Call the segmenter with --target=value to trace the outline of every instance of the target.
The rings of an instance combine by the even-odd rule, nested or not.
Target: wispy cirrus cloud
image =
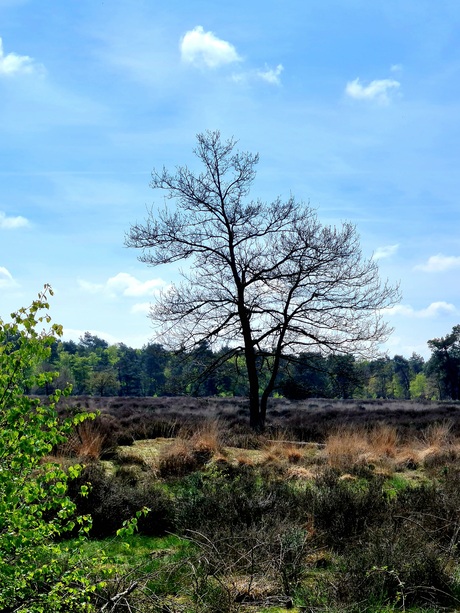
[[[89,293],[98,294],[106,294],[112,297],[121,296],[130,297],[153,296],[159,293],[165,286],[165,282],[160,279],[153,279],[143,282],[128,273],[121,272],[110,278],[104,283],[98,284],[79,279],[79,284],[80,288]]]
[[[12,76],[16,74],[29,74],[35,72],[42,72],[44,68],[41,64],[39,64],[32,58],[26,55],[19,55],[12,52],[5,54],[3,48],[3,42],[0,36],[0,76]]]
[[[427,272],[442,272],[454,269],[460,268],[460,256],[446,256],[442,254],[438,254],[433,256],[429,257],[426,263],[415,266],[415,270],[421,270]]]
[[[234,46],[229,42],[219,38],[212,31],[205,31],[203,27],[199,25],[187,32],[181,39],[180,44],[181,57],[183,61],[198,67],[204,67],[213,69],[225,65],[242,61]]]
[[[378,260],[388,258],[392,256],[397,252],[399,248],[399,244],[394,244],[396,245],[390,245],[379,247],[376,250],[373,256],[373,260]]]
[[[7,216],[5,212],[0,211],[0,229],[5,229],[7,230],[12,229],[16,229],[22,227],[26,227],[30,225],[29,221],[25,217],[20,216],[11,217]]]
[[[7,268],[0,266],[0,288],[9,288],[16,287],[19,285],[18,284],[14,279],[12,275]]]
[[[383,313],[390,316],[397,315],[412,318],[435,318],[442,315],[451,315],[457,313],[456,305],[442,301],[434,302],[424,309],[417,310],[408,305],[398,305],[384,310]]]
[[[376,101],[382,103],[388,103],[390,100],[390,92],[399,89],[401,83],[393,79],[389,79],[373,80],[367,85],[362,84],[359,78],[356,79],[347,83],[345,90],[347,96],[354,99],[361,100]]]

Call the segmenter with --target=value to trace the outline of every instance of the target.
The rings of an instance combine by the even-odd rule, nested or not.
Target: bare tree
[[[183,261],[190,265],[181,272],[184,281],[163,293],[151,309],[150,318],[158,327],[158,339],[189,351],[204,341],[229,349],[220,356],[220,362],[244,354],[249,387],[251,427],[258,429],[264,426],[268,399],[272,394],[281,361],[300,351],[351,352],[362,355],[370,352],[392,332],[381,317],[381,309],[395,304],[399,299],[399,288],[380,282],[376,261],[363,258],[355,226],[347,222],[338,227],[321,226],[312,207],[291,197],[285,202],[278,198],[270,203],[246,200],[254,178],[258,155],[237,151],[235,139],[223,141],[218,131],[197,135],[198,144],[194,152],[205,168],[199,175],[186,167],[178,167],[172,174],[166,169],[152,172],[151,188],[163,190],[176,206],[157,211],[150,210],[144,223],[133,225],[126,237],[126,245],[142,250],[139,260],[153,266]],[[260,389],[262,368],[265,374],[264,389]]]

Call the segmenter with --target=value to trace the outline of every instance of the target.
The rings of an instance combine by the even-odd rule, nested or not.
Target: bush
[[[243,528],[259,527],[266,530],[269,526],[305,522],[306,516],[304,491],[296,488],[290,483],[275,476],[267,469],[259,469],[249,465],[234,466],[227,464],[221,467],[212,466],[206,473],[195,473],[183,479],[177,487],[177,528],[182,532],[189,530],[198,530],[212,538],[239,534]]]
[[[137,528],[141,534],[153,536],[161,536],[174,529],[174,505],[171,495],[159,484],[143,476],[139,480],[139,476],[127,478],[125,467],[113,475],[107,474],[101,464],[94,463],[86,466],[80,476],[72,486],[71,493],[79,512],[91,516],[92,520],[90,535],[95,538],[103,538],[114,535],[122,527],[123,523],[133,517],[144,508],[151,509],[148,514],[138,519]],[[80,486],[89,486],[89,492],[87,496],[83,497],[79,495]]]
[[[443,552],[435,541],[427,537],[423,529],[412,521],[396,522],[390,519],[381,526],[370,531],[358,545],[352,547],[346,552],[344,570],[340,576],[338,588],[338,597],[347,602],[355,601],[357,594],[369,603],[401,606],[403,610],[405,606],[431,603],[439,605],[453,604],[454,584],[448,572],[448,561]]]
[[[37,328],[49,324],[47,293],[52,293],[49,287],[27,308],[22,308],[12,315],[12,320],[9,324],[0,320],[0,609],[5,612],[24,611],[31,613],[70,611],[91,611],[90,597],[96,586],[91,583],[86,568],[82,567],[76,551],[67,551],[55,541],[77,526],[86,530],[89,526],[87,519],[76,515],[76,507],[67,494],[68,482],[79,473],[80,467],[76,464],[67,473],[57,462],[45,461],[53,449],[62,444],[74,427],[88,417],[76,416],[60,421],[55,406],[61,394],[57,392],[44,402],[26,395],[28,390],[51,383],[57,373],[39,372],[38,366],[50,356],[51,346],[63,330],[55,324],[47,331],[37,332]]]
[[[372,475],[369,481],[362,479],[343,479],[338,471],[331,469],[326,469],[317,479],[311,494],[310,508],[315,529],[320,533],[320,538],[325,545],[336,551],[342,551],[348,547],[350,543],[359,537],[371,526],[379,523],[388,511],[388,501],[384,489],[384,478]]]

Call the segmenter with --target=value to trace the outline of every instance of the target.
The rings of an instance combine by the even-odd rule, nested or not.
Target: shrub
[[[269,525],[278,525],[292,521],[303,521],[305,517],[303,492],[294,488],[290,483],[275,477],[268,471],[244,464],[237,466],[227,465],[213,467],[205,473],[195,473],[182,480],[177,495],[177,524],[180,531],[197,530],[211,537],[237,534],[244,528],[263,525],[265,530]]]
[[[146,516],[140,516],[137,523],[137,528],[142,535],[161,536],[174,528],[174,505],[171,497],[160,484],[150,480],[144,476],[140,478],[138,473],[134,479],[132,473],[128,476],[125,471],[126,467],[114,474],[107,474],[100,464],[95,463],[86,466],[81,474],[72,487],[71,493],[80,513],[90,515],[92,519],[90,535],[95,538],[103,538],[114,535],[124,523],[145,507],[151,510]],[[84,497],[78,496],[79,489],[82,485],[89,487],[89,494]]]
[[[362,479],[355,479],[347,480],[342,478],[339,472],[333,469],[326,469],[316,480],[315,485],[311,492],[311,511],[315,529],[321,533],[321,538],[324,544],[336,551],[342,551],[348,547],[349,543],[361,536],[369,527],[380,522],[388,511],[388,503],[384,488],[384,478],[377,476],[371,476],[369,481]]]
[[[344,569],[339,578],[338,587],[339,598],[347,602],[355,601],[358,592],[361,599],[373,604],[398,605],[405,611],[405,606],[431,603],[439,605],[453,604],[454,584],[448,572],[448,560],[435,541],[427,537],[426,533],[414,521],[396,522],[390,519],[381,526],[370,530],[364,540],[347,551],[345,556]]]
[[[55,379],[57,373],[39,372],[38,366],[50,356],[50,348],[63,329],[54,324],[48,331],[37,332],[37,328],[50,323],[49,315],[44,314],[48,308],[47,295],[52,293],[50,288],[45,287],[45,291],[27,308],[22,308],[12,315],[12,321],[7,323],[0,320],[0,609],[5,612],[24,611],[31,613],[70,611],[91,611],[90,597],[96,586],[92,584],[76,553],[58,545],[56,540],[78,526],[86,530],[89,526],[86,518],[75,515],[76,507],[67,494],[68,482],[80,472],[78,464],[66,472],[57,462],[45,461],[53,449],[63,443],[73,428],[89,416],[78,415],[60,421],[55,406],[62,393],[58,391],[43,403],[27,395],[28,390],[50,383]]]

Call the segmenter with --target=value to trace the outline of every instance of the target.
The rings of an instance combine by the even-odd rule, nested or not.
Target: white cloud
[[[143,282],[137,279],[128,273],[121,272],[110,278],[104,284],[96,284],[83,280],[79,280],[79,285],[84,291],[95,294],[100,293],[108,294],[112,298],[120,295],[128,297],[155,296],[165,287],[165,282],[160,279],[154,279]]]
[[[257,73],[258,77],[267,82],[271,84],[278,85],[280,84],[280,75],[284,69],[282,64],[278,64],[275,69],[271,69],[266,66],[264,70],[259,70]]]
[[[18,286],[17,282],[13,279],[13,277],[7,268],[3,267],[0,266],[0,288],[5,288],[16,287]]]
[[[402,72],[403,68],[402,64],[393,64],[390,68],[391,72]]]
[[[181,40],[180,44],[181,56],[183,61],[194,65],[200,67],[216,68],[223,65],[241,61],[240,57],[232,44],[215,36],[212,32],[205,32],[202,26],[197,26],[192,30],[188,31]]]
[[[0,211],[0,229],[15,229],[21,227],[25,227],[29,225],[29,221],[25,218],[21,216],[13,217],[8,217],[4,212]]]
[[[97,293],[103,292],[105,287],[103,284],[97,284],[93,283],[83,280],[79,280],[78,283],[81,288],[82,289],[87,292],[90,293],[96,294]]]
[[[373,259],[376,260],[382,259],[390,257],[395,254],[398,250],[399,246],[399,244],[394,244],[396,245],[390,245],[379,247],[376,250],[373,256]]]
[[[231,75],[232,81],[239,84],[248,84],[257,81],[264,81],[269,84],[279,86],[281,83],[280,75],[284,69],[282,65],[280,64],[274,68],[270,68],[266,65],[264,69],[243,71],[237,72]]]
[[[132,296],[136,297],[157,294],[164,285],[164,282],[160,279],[154,279],[142,282],[137,279],[130,274],[121,272],[107,281],[107,288],[116,292],[120,292],[125,296]]]
[[[69,328],[64,327],[63,331],[62,340],[67,341],[73,340],[74,342],[78,342],[81,337],[87,332],[104,340],[111,345],[118,343],[119,339],[109,333],[93,329],[89,330],[84,330]]]
[[[3,47],[3,42],[0,37],[0,76],[9,76],[20,73],[26,74],[34,72],[37,70],[41,70],[44,68],[35,62],[31,57],[25,55],[23,56],[12,53],[4,54]]]
[[[441,272],[453,269],[460,268],[460,256],[446,256],[442,254],[438,254],[434,256],[431,256],[425,264],[415,266],[415,269],[422,270],[426,272]]]
[[[398,81],[391,79],[373,80],[366,86],[361,84],[359,78],[354,79],[356,80],[347,83],[345,93],[351,98],[363,100],[374,100],[383,103],[389,102],[389,90],[399,89],[400,85]]]
[[[146,303],[138,303],[132,306],[131,311],[131,313],[136,314],[148,315],[151,309],[151,303],[150,303],[144,302]]]
[[[434,318],[444,314],[453,314],[457,313],[457,309],[453,304],[440,301],[431,303],[427,308],[416,311],[413,307],[406,305],[399,305],[383,310],[384,315],[397,315],[412,318]]]

